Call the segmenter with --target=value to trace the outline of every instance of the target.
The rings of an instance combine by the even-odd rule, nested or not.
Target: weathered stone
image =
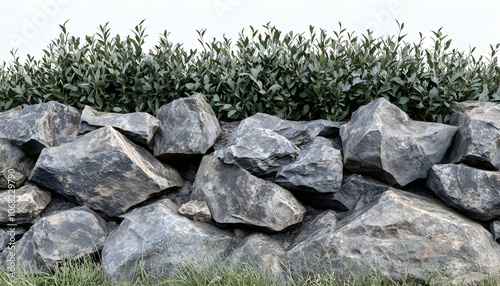
[[[340,150],[334,148],[332,144],[328,139],[321,137],[316,137],[312,143],[303,149],[295,161],[281,168],[276,175],[276,183],[290,190],[312,193],[311,197],[316,193],[335,193],[339,191],[342,185],[343,169],[342,156]]]
[[[182,186],[183,182],[178,172],[168,165],[164,165],[143,148],[134,144],[130,140],[110,126],[106,126],[83,136],[73,142],[56,147],[48,148],[42,151],[30,178],[39,185],[55,191],[71,200],[75,201],[109,217],[113,217],[123,214],[136,205],[162,193]]]
[[[234,140],[241,136],[245,135],[246,133],[255,128],[269,129],[285,137],[297,146],[309,143],[311,140],[311,135],[306,125],[302,123],[293,121],[283,120],[277,117],[262,113],[258,113],[241,121],[239,126],[236,129],[228,142],[229,145],[233,144]]]
[[[500,243],[500,221],[496,220],[491,223],[490,224],[489,229],[493,236],[496,241]]]
[[[1,229],[0,230],[0,252],[4,250],[7,246],[9,243],[10,238],[11,236],[5,231]]]
[[[359,174],[350,174],[345,176],[340,191],[336,194],[335,199],[341,203],[348,210],[352,210],[356,205],[360,203],[363,205],[368,203],[374,199],[378,195],[390,188],[387,184],[366,176]]]
[[[487,109],[494,106],[498,104],[497,102],[488,102],[474,101],[470,101],[456,102],[454,101],[450,103],[450,105],[449,109],[454,113],[466,113],[474,109],[479,108],[483,109],[483,108]]]
[[[476,281],[500,270],[500,247],[494,240],[489,232],[479,224],[456,213],[436,200],[397,190],[388,190],[367,206],[338,222],[336,230],[325,232],[320,229],[318,233],[307,237],[286,253],[284,261],[294,273],[305,275],[326,272],[330,273],[346,271],[346,266],[351,270],[379,270],[385,275],[397,280],[403,277],[425,280],[430,278],[429,283],[437,283],[442,286],[444,282],[471,282]],[[453,281],[444,281],[446,275],[452,275]]]
[[[212,221],[212,218],[210,210],[207,204],[203,201],[199,201],[193,200],[184,204],[179,208],[178,212],[183,215],[187,217],[196,221],[204,222],[208,223]]]
[[[117,230],[108,238],[102,252],[102,259],[104,268],[109,278],[116,281],[121,281],[133,278],[135,267],[142,267],[152,277],[158,277],[162,275],[171,275],[181,268],[188,265],[196,271],[200,270],[215,259],[219,259],[231,243],[232,236],[229,232],[223,231],[209,224],[191,220],[177,213],[177,205],[167,198],[149,205],[138,208],[122,216],[124,219]]]
[[[459,210],[474,219],[481,220],[489,220],[495,218],[500,218],[500,172],[488,171],[477,169],[461,164],[444,164],[433,166],[429,173],[429,177],[426,184],[444,203]]]
[[[315,120],[307,122],[305,124],[311,136],[311,138],[314,138],[318,136],[329,138],[339,136],[339,132],[341,127],[341,123],[327,120],[319,119],[320,120]]]
[[[11,190],[13,187],[18,188],[24,183],[28,176],[30,171],[33,169],[35,162],[34,160],[26,156],[22,149],[18,147],[13,144],[8,140],[4,139],[0,139],[0,189],[9,189],[9,183],[11,186]]]
[[[156,131],[160,124],[159,120],[153,116],[147,113],[141,112],[128,113],[124,114],[105,112],[100,112],[93,109],[89,106],[86,105],[81,115],[79,134],[84,134],[105,126],[111,126],[134,141],[143,145],[147,145],[151,142]]]
[[[417,179],[426,178],[429,169],[435,164],[440,163],[451,143],[457,127],[436,123],[412,121],[407,114],[383,98],[379,98],[367,105],[359,108],[352,116],[350,121],[341,127],[340,134],[342,138],[344,161],[344,167],[353,172],[367,174],[387,182],[392,185],[404,186]]]
[[[499,170],[500,166],[500,104],[475,104],[468,102],[464,103],[455,103],[455,109],[463,112],[454,113],[450,119],[450,124],[458,126],[459,128],[452,147],[449,161],[453,163],[463,163],[476,167]]]
[[[305,242],[312,237],[318,237],[322,235],[331,233],[335,232],[337,224],[337,220],[336,213],[330,210],[326,210],[318,215],[311,221],[304,226],[301,230],[295,237],[293,242],[289,248],[291,249],[301,243]]]
[[[73,209],[57,213],[53,215],[39,219],[24,235],[16,244],[15,255],[17,263],[18,272],[29,273],[47,272],[52,270],[57,262],[61,262],[70,258],[75,259],[98,252],[102,249],[108,233],[105,221],[92,211],[86,207],[78,207]]]
[[[280,231],[290,226],[298,223],[302,220],[306,210],[300,202],[296,200],[290,192],[277,185],[254,176],[247,171],[235,165],[227,165],[211,155],[205,155],[202,160],[193,185],[193,192],[190,199],[205,201],[211,210],[213,219],[218,223],[233,224],[239,224],[263,228],[273,231]]]
[[[19,146],[28,154],[33,154],[38,155],[43,148],[57,146],[64,143],[70,142],[76,139],[80,118],[80,112],[74,107],[64,105],[54,101],[28,106],[21,110],[12,111],[4,116],[0,116],[0,138],[8,139],[13,143]]]
[[[179,98],[159,108],[157,112],[157,116],[160,121],[160,126],[154,138],[154,155],[162,159],[169,160],[179,160],[187,157],[191,155],[203,155],[213,146],[216,140],[221,135],[221,129],[218,121],[211,107],[205,100],[202,94],[195,94],[187,98]]]
[[[247,131],[231,141],[231,145],[227,145],[225,149],[215,151],[215,156],[227,164],[235,164],[247,170],[251,173],[258,176],[274,175],[278,169],[294,161],[300,152],[300,149],[284,137],[271,130],[256,127]]]
[[[10,190],[0,191],[0,224],[23,224],[32,223],[51,201],[51,196],[49,192],[42,191],[35,184],[28,184],[18,189]],[[10,204],[14,206],[14,208],[9,208]],[[12,209],[15,212],[11,213]]]

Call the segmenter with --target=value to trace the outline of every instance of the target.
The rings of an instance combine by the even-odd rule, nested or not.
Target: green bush
[[[30,56],[23,64],[13,51],[14,61],[3,64],[0,74],[0,111],[15,107],[54,100],[82,109],[85,104],[102,111],[127,112],[142,111],[154,114],[159,107],[177,98],[199,92],[206,95],[220,120],[241,119],[259,112],[263,112],[294,120],[328,119],[333,120],[345,119],[360,106],[378,97],[384,97],[408,113],[415,120],[448,122],[447,109],[451,101],[477,100],[482,101],[500,100],[500,71],[497,54],[500,44],[492,47],[489,57],[474,58],[472,50],[467,53],[450,48],[451,43],[440,29],[432,35],[433,46],[425,49],[422,33],[418,43],[407,43],[402,32],[405,25],[400,23],[397,35],[375,38],[370,31],[358,36],[341,27],[330,36],[325,29],[317,30],[311,26],[308,34],[283,33],[268,23],[261,32],[250,26],[250,31],[242,31],[235,42],[225,37],[208,41],[204,39],[205,30],[198,31],[201,49],[187,51],[182,45],[170,43],[166,30],[151,51],[142,50],[146,36],[142,22],[132,30],[133,35],[123,38],[118,35],[111,37],[108,25],[100,26],[98,33],[83,40],[69,35],[64,24],[60,26],[62,32],[44,51],[44,55],[39,61]]]

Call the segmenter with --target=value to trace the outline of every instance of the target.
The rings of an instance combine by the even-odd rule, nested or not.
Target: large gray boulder
[[[183,182],[179,173],[171,167],[162,163],[151,155],[147,150],[134,144],[130,140],[110,126],[106,126],[82,136],[73,142],[56,147],[48,148],[42,151],[34,169],[30,176],[30,180],[34,181],[40,186],[53,190],[69,199],[86,206],[106,216],[113,217],[120,215],[128,211],[132,207],[153,197],[178,187],[182,187]]]
[[[219,259],[229,246],[233,237],[231,233],[219,229],[209,224],[191,220],[177,213],[177,205],[168,199],[163,199],[152,204],[138,208],[122,216],[124,219],[116,231],[108,238],[102,252],[102,261],[106,274],[111,280],[118,281],[128,280],[139,274],[140,268],[148,273],[151,277],[158,277],[164,275],[172,275],[184,267],[189,266],[195,271],[199,271],[211,263]]]
[[[444,164],[433,166],[429,173],[429,177],[426,184],[443,202],[450,206],[459,210],[474,219],[481,220],[489,220],[495,218],[500,218],[500,172],[480,170],[463,164]]]
[[[154,156],[166,160],[180,160],[195,155],[204,155],[213,145],[222,132],[218,121],[211,107],[205,100],[202,94],[195,94],[187,98],[179,98],[161,107],[157,111],[157,117],[160,121],[160,126],[154,138]]]
[[[332,143],[328,139],[321,137],[316,137],[312,143],[303,149],[295,161],[281,168],[276,175],[276,183],[287,189],[299,192],[305,192],[312,193],[312,197],[316,193],[335,193],[339,191],[342,185],[343,169],[342,156],[340,150],[334,148]]]
[[[339,135],[340,129],[342,124],[340,122],[336,122],[322,119],[318,119],[318,120],[309,121],[304,123],[306,127],[309,131],[311,138],[314,138],[318,136],[329,138],[337,137]]]
[[[9,185],[11,185],[11,190],[13,187],[19,188],[26,180],[30,172],[33,168],[35,164],[34,160],[26,156],[23,150],[13,144],[8,140],[4,139],[0,139],[0,189],[9,189]]]
[[[286,138],[271,130],[255,127],[235,138],[231,139],[231,144],[222,149],[215,152],[215,156],[227,164],[235,164],[247,170],[251,173],[257,176],[274,175],[277,170],[295,160],[300,153],[300,149],[297,147]]]
[[[380,271],[385,275],[396,280],[406,277],[423,281],[429,279],[428,283],[437,283],[443,285],[455,282],[476,282],[490,274],[500,272],[500,247],[486,229],[478,223],[464,217],[435,200],[399,190],[389,190],[378,196],[376,200],[337,223],[336,229],[312,231],[311,235],[307,235],[286,254],[284,260],[293,273],[308,275],[315,273],[343,273],[347,268],[353,271]],[[452,281],[446,280],[448,274]]]
[[[287,190],[277,185],[254,176],[247,171],[235,165],[227,165],[211,155],[205,155],[202,160],[193,185],[193,191],[190,199],[205,201],[210,209],[214,220],[219,223],[230,224],[239,224],[261,228],[273,231],[281,231],[292,225],[301,222],[307,209]]]
[[[421,122],[411,120],[406,113],[383,98],[379,98],[367,105],[359,108],[352,116],[350,121],[341,127],[340,133],[342,141],[345,168],[353,172],[367,174],[396,186],[404,186],[417,179],[426,178],[429,169],[435,164],[440,163],[451,143],[457,127],[437,123]]]
[[[69,210],[60,212],[47,217],[43,217],[32,226],[15,245],[15,256],[17,260],[17,264],[18,272],[29,273],[49,272],[55,267],[56,263],[69,259],[76,259],[91,254],[95,253],[101,250],[108,234],[106,222],[95,213],[86,207],[78,207]]]
[[[64,105],[54,101],[28,106],[21,110],[7,111],[9,113],[0,117],[0,138],[8,139],[13,143],[21,147],[26,153],[31,154],[38,155],[43,148],[57,146],[72,141],[76,139],[80,118],[80,112],[74,107]]]
[[[135,142],[145,145],[150,144],[156,131],[160,124],[159,120],[150,114],[142,112],[137,112],[124,114],[105,112],[100,112],[93,109],[89,106],[85,106],[84,110],[82,111],[79,132],[80,134],[84,134],[94,130],[108,125],[111,126]]]
[[[51,201],[51,194],[48,192],[40,190],[35,184],[28,184],[18,189],[1,191],[0,192],[0,224],[25,224],[32,223]],[[9,207],[14,205],[14,208]]]
[[[486,104],[482,104],[471,102],[465,102],[463,103],[454,103],[452,110],[457,111],[450,117],[450,124],[458,126],[459,128],[452,147],[449,160],[453,163],[464,163],[468,165],[483,168],[498,170],[500,166],[500,104],[490,103]]]

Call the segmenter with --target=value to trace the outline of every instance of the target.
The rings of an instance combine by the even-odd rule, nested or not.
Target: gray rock
[[[483,168],[498,170],[500,167],[500,104],[483,104],[466,102],[464,103],[455,103],[455,109],[463,112],[454,113],[450,119],[450,124],[458,126],[459,128],[452,147],[449,161],[453,163],[464,163],[468,165]]]
[[[206,153],[214,144],[221,133],[221,129],[218,121],[211,107],[205,100],[202,94],[195,94],[187,98],[179,98],[159,108],[157,112],[157,116],[160,121],[160,126],[154,138],[154,156],[158,157],[165,160],[179,160],[187,158],[191,155],[201,155]]]
[[[247,171],[235,165],[227,165],[211,155],[205,155],[202,160],[193,186],[191,199],[205,201],[210,209],[214,220],[219,223],[230,224],[239,224],[267,229],[273,231],[280,231],[292,225],[299,223],[304,217],[306,210],[300,202],[296,200],[290,192],[277,185],[254,176]]]
[[[0,192],[0,224],[25,224],[32,223],[51,201],[51,194],[48,192],[40,190],[35,184],[28,184],[18,189],[1,191]],[[14,205],[14,208],[9,207]]]
[[[500,221],[496,220],[492,222],[491,221],[489,228],[489,229],[493,236],[495,240],[499,243],[500,243]]]
[[[499,103],[493,102],[470,101],[456,102],[454,101],[450,103],[450,107],[449,108],[451,112],[456,113],[466,113],[472,110],[473,109],[480,108],[482,108],[480,109],[493,107]]]
[[[474,219],[481,220],[488,220],[500,217],[500,172],[488,171],[477,169],[461,164],[445,164],[433,166],[429,173],[429,177],[426,184],[444,203],[459,210]]]
[[[135,276],[135,267],[142,267],[151,277],[158,277],[162,275],[172,275],[182,268],[189,265],[194,271],[198,271],[220,257],[230,245],[233,235],[208,224],[191,220],[177,213],[177,205],[168,199],[163,199],[152,204],[138,208],[124,215],[124,219],[117,230],[107,240],[102,252],[102,259],[104,268],[108,277],[115,281],[129,280]]]
[[[326,210],[318,215],[311,221],[305,225],[295,237],[290,247],[290,250],[301,243],[305,242],[312,237],[317,237],[331,233],[335,232],[337,225],[337,220],[336,213],[330,210]]]
[[[153,197],[183,185],[182,179],[177,171],[171,167],[162,163],[155,158],[145,149],[136,145],[123,135],[111,127],[107,126],[82,136],[73,142],[56,147],[48,148],[42,151],[30,178],[40,186],[53,190],[71,200],[84,205],[106,216],[113,217],[120,215],[128,211],[132,207]]]
[[[0,116],[0,138],[8,139],[13,143],[19,146],[28,154],[38,155],[43,148],[57,146],[72,141],[76,139],[80,118],[80,113],[76,108],[64,105],[54,101],[28,106],[21,110],[9,111],[7,115]]]
[[[413,121],[401,110],[383,98],[379,98],[367,105],[359,108],[352,116],[350,121],[341,127],[340,134],[342,138],[344,161],[344,167],[353,172],[367,174],[395,186],[404,186],[417,179],[426,178],[429,169],[435,164],[440,163],[451,143],[457,127],[434,123]]]
[[[329,138],[335,137],[339,136],[339,132],[341,127],[341,123],[327,120],[319,119],[320,120],[315,120],[307,122],[305,124],[310,133],[312,138],[314,138],[318,136]]]
[[[420,280],[430,279],[429,284],[449,285],[450,282],[476,282],[492,273],[497,273],[500,269],[500,247],[494,240],[489,232],[479,224],[456,213],[436,200],[397,190],[388,190],[367,206],[338,222],[336,229],[326,232],[313,233],[287,252],[283,261],[296,273],[309,276],[313,273],[343,273],[347,266],[350,270],[371,271],[379,270],[388,277],[398,280],[404,277]],[[446,275],[450,275],[453,281],[446,281]]]
[[[227,164],[235,164],[247,170],[251,173],[258,176],[274,175],[278,169],[294,161],[300,152],[300,149],[284,137],[268,129],[256,127],[237,137],[232,139],[231,144],[222,149],[215,152],[215,156]]]
[[[42,218],[33,225],[16,244],[15,254],[17,261],[18,272],[29,273],[50,272],[57,263],[68,259],[75,259],[98,252],[102,249],[108,233],[105,221],[92,211],[86,207],[78,207],[73,209],[57,213],[47,217]]]
[[[10,238],[11,237],[9,233],[1,229],[0,230],[0,252],[4,250],[7,246],[9,244]]]
[[[344,177],[341,189],[336,195],[336,200],[337,200],[344,205],[346,209],[351,210],[355,208],[356,204],[360,204],[363,205],[368,203],[373,200],[376,196],[382,193],[390,188],[390,186],[384,183],[369,177],[359,174],[350,174]]]
[[[311,141],[312,137],[306,125],[302,123],[293,121],[283,120],[277,117],[262,113],[258,113],[241,121],[240,125],[236,129],[228,142],[229,145],[233,144],[234,140],[241,136],[245,135],[246,133],[255,128],[269,129],[285,137],[297,146],[303,145],[308,143]]]
[[[81,115],[81,119],[79,131],[80,134],[84,134],[94,130],[108,125],[111,126],[125,135],[135,142],[145,145],[150,144],[156,131],[160,124],[159,120],[150,114],[142,112],[138,112],[123,114],[104,112],[99,112],[93,109],[89,106],[86,105]]]
[[[210,223],[212,220],[212,218],[210,210],[207,204],[203,201],[199,201],[193,200],[184,204],[179,208],[178,212],[184,216],[194,220],[197,221]]]
[[[11,186],[11,190],[13,187],[19,188],[26,180],[30,172],[33,168],[35,164],[34,160],[26,156],[22,149],[18,147],[13,144],[8,140],[4,139],[0,139],[0,189],[9,189],[9,183]]]
[[[276,183],[287,189],[302,192],[312,193],[311,197],[316,193],[335,193],[339,191],[342,185],[343,169],[342,156],[340,150],[334,148],[332,144],[328,139],[321,137],[316,137],[312,143],[303,149],[295,161],[281,168],[276,175]]]

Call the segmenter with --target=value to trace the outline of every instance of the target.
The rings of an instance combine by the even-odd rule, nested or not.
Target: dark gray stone
[[[0,138],[8,139],[13,143],[19,146],[28,154],[38,155],[43,148],[57,146],[72,141],[76,139],[80,118],[80,112],[74,107],[64,105],[54,101],[28,106],[21,110],[7,111],[8,115],[0,116]]]
[[[235,164],[245,169],[251,173],[257,176],[274,175],[278,169],[294,161],[300,152],[300,149],[284,137],[271,130],[255,127],[242,134],[236,138],[232,139],[231,144],[222,149],[215,152],[215,156],[227,164]]]
[[[81,119],[79,131],[80,134],[84,134],[105,126],[111,126],[135,142],[145,145],[150,144],[156,131],[160,124],[159,120],[150,114],[142,112],[137,112],[124,114],[105,112],[100,112],[93,109],[89,106],[86,105],[81,115]]]
[[[429,173],[429,177],[426,184],[441,200],[449,206],[453,207],[473,218],[479,220],[488,220],[500,217],[500,172],[488,171],[477,169],[461,164],[444,164],[433,166]]]
[[[10,236],[9,233],[1,229],[0,230],[0,252],[4,250],[7,246],[8,245],[10,240]]]
[[[113,217],[120,215],[128,211],[132,207],[153,197],[182,186],[183,182],[178,172],[171,167],[162,163],[155,158],[145,149],[136,145],[123,135],[111,127],[107,126],[82,136],[73,142],[56,147],[48,148],[42,151],[30,178],[40,186],[53,190],[69,199],[86,206],[106,216]]]
[[[500,221],[496,220],[492,222],[491,221],[489,228],[489,229],[493,236],[495,240],[499,243],[500,243]]]
[[[446,285],[459,282],[476,282],[492,273],[497,273],[500,269],[500,247],[494,240],[489,232],[479,224],[462,216],[435,200],[399,190],[388,190],[367,206],[338,222],[336,227],[327,231],[322,230],[324,225],[320,224],[317,233],[308,229],[309,234],[285,254],[284,263],[295,273],[306,276],[320,273],[343,273],[348,268],[352,271],[380,271],[387,276],[399,281],[403,277],[426,281],[431,285]]]
[[[18,189],[1,191],[0,192],[0,224],[25,224],[32,223],[51,201],[51,194],[48,192],[40,190],[35,184],[28,184]],[[14,208],[8,207],[12,205]],[[11,212],[13,209],[15,212]]]
[[[337,225],[337,217],[335,212],[330,210],[326,210],[318,215],[311,221],[303,226],[299,233],[295,237],[290,247],[291,249],[301,243],[305,242],[312,237],[318,237],[322,235],[326,235],[335,232]]]
[[[329,138],[331,138],[339,136],[340,129],[341,127],[341,123],[327,120],[319,119],[320,120],[315,120],[307,122],[305,122],[305,124],[310,133],[312,138],[314,138],[318,136]]]
[[[344,161],[344,167],[353,172],[366,174],[396,186],[404,186],[417,179],[426,178],[429,169],[435,164],[440,163],[451,143],[457,127],[436,123],[412,121],[407,114],[383,98],[379,98],[367,105],[359,108],[352,116],[350,121],[341,127],[340,134],[342,138]]]
[[[152,204],[138,208],[122,216],[124,219],[116,231],[108,238],[102,252],[103,265],[107,275],[111,280],[118,281],[129,280],[137,274],[135,267],[142,267],[152,277],[167,276],[175,274],[178,270],[189,265],[194,271],[198,271],[219,258],[227,249],[233,237],[231,233],[219,229],[209,224],[191,220],[177,213],[177,205],[168,199],[163,199]]]
[[[280,231],[292,225],[299,223],[304,217],[306,210],[300,202],[296,200],[290,192],[277,185],[254,176],[247,171],[235,165],[227,165],[211,155],[205,155],[202,160],[193,186],[191,199],[205,201],[210,209],[214,220],[219,223],[230,224],[239,224],[267,229],[273,231]]]
[[[454,109],[462,112],[454,113],[450,119],[450,124],[458,126],[459,128],[452,147],[449,161],[453,163],[464,163],[468,165],[483,168],[498,170],[500,167],[500,104],[481,104],[473,102],[467,102],[463,103],[454,103]]]
[[[8,140],[4,139],[0,139],[0,189],[9,189],[9,185],[11,185],[10,190],[14,187],[17,188],[21,187],[26,180],[30,172],[33,168],[35,164],[34,160],[26,156],[22,149],[18,147],[13,144]]]
[[[212,147],[221,133],[221,129],[218,121],[211,107],[205,100],[202,94],[195,94],[187,98],[179,98],[159,108],[157,112],[157,116],[160,121],[160,126],[154,138],[154,155],[165,160],[181,160],[193,155],[203,155]]]

